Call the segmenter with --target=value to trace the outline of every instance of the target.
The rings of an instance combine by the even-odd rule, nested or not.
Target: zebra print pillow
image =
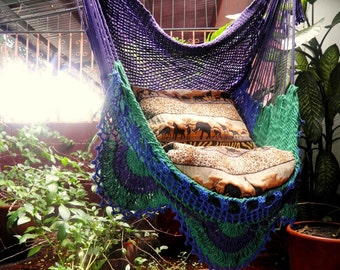
[[[232,100],[226,92],[214,90],[185,90],[181,89],[171,90],[154,91],[149,89],[137,87],[133,87],[133,90],[151,129],[152,129],[159,141],[163,144],[171,142],[178,142],[185,143],[197,146],[218,145],[222,145],[250,149],[255,147],[255,146],[244,123],[236,109]]]

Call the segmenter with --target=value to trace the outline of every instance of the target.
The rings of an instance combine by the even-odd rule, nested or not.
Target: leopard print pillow
[[[164,146],[171,161],[185,174],[203,186],[208,189],[227,196],[240,198],[245,197],[257,196],[268,190],[279,186],[286,182],[294,172],[295,166],[295,159],[292,153],[271,147],[262,147],[254,149],[240,149],[224,146],[192,147],[194,146],[178,143],[171,143]]]

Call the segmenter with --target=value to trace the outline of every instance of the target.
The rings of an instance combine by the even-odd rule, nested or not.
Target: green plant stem
[[[314,2],[311,6],[312,6],[312,25],[316,24],[315,23],[314,13],[315,14],[314,8],[315,10],[314,6]]]

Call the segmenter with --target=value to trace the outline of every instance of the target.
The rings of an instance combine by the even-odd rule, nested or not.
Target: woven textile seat
[[[172,38],[163,31],[152,16],[138,0],[83,0],[85,15],[86,31],[100,70],[105,97],[98,133],[101,141],[97,148],[98,155],[94,161],[95,167],[94,179],[104,203],[113,206],[114,211],[122,213],[128,218],[145,215],[151,216],[158,212],[171,208],[181,225],[181,232],[186,236],[186,243],[198,257],[212,269],[236,269],[244,267],[256,257],[270,238],[270,234],[276,227],[293,221],[295,216],[295,179],[299,169],[299,154],[297,146],[299,120],[298,113],[297,88],[293,85],[294,41],[294,25],[303,20],[300,1],[296,0],[254,0],[230,26],[217,38],[211,42],[195,45],[184,44]],[[168,89],[203,90],[211,89],[228,93],[242,118],[256,147],[268,146],[291,152],[295,159],[295,169],[288,181],[257,196],[243,197],[238,198],[217,193],[204,187],[178,169],[170,159],[156,135],[151,129],[133,90],[134,86],[160,91]]]

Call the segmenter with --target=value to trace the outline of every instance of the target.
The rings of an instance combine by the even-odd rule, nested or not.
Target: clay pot
[[[28,226],[32,225],[31,223],[23,224],[19,226],[13,226],[13,228],[8,228],[7,223],[7,217],[9,209],[9,206],[0,206],[0,269],[2,264],[6,263],[13,262],[24,259],[27,255],[28,249],[27,245],[23,244],[19,244],[18,239],[13,235],[19,235],[24,233]],[[12,207],[13,211],[17,207]]]
[[[188,248],[185,244],[185,237],[180,231],[180,222],[175,219],[175,213],[169,209],[166,209],[165,211],[155,216],[155,224],[158,230],[159,230],[158,234],[159,240],[161,245],[165,245],[169,248],[162,252],[169,255],[173,255],[177,254],[182,251],[188,250]]]
[[[340,239],[320,237],[318,236],[314,236],[297,231],[296,228],[300,228],[306,226],[312,227],[316,225],[319,226],[321,225],[334,226],[340,229],[340,223],[334,223],[314,221],[310,221],[308,222],[297,222],[292,225],[294,226],[288,226],[287,229],[289,244],[289,252],[290,270],[314,270],[318,269],[327,270],[336,270],[340,269]]]

